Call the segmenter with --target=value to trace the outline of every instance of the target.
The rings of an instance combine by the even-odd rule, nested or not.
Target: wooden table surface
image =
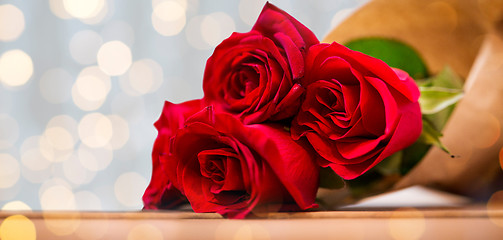
[[[503,209],[488,210],[484,207],[467,207],[465,208],[439,208],[419,209],[409,208],[374,210],[354,210],[293,213],[277,213],[261,214],[256,217],[243,220],[231,220],[222,218],[219,214],[183,212],[178,211],[170,212],[163,211],[151,212],[39,212],[35,211],[25,212],[0,212],[0,239],[144,239],[503,239]]]

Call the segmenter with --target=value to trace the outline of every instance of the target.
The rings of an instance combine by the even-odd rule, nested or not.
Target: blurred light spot
[[[101,200],[99,198],[95,193],[88,191],[80,191],[76,193],[75,194],[75,195],[77,210],[82,211],[98,211],[102,210]]]
[[[426,225],[423,213],[416,209],[412,208],[401,208],[394,211],[391,217],[388,222],[388,225],[391,236],[395,239],[405,240],[406,239],[420,239],[424,233]]]
[[[61,68],[55,68],[47,71],[43,74],[39,81],[39,85],[41,94],[44,99],[51,103],[55,104],[64,103],[70,98],[71,94],[71,88],[73,81],[73,77],[65,70]]]
[[[113,130],[111,121],[107,117],[100,113],[91,113],[84,116],[79,123],[78,128],[79,137],[84,144],[90,147],[95,148],[103,147],[107,145],[113,135]]]
[[[45,130],[44,135],[52,146],[53,147],[58,150],[66,150],[73,149],[74,145],[74,140],[72,136],[65,128],[59,127],[50,127]]]
[[[12,201],[2,205],[4,206],[0,209],[3,211],[31,211],[32,209],[25,203],[21,201]]]
[[[70,182],[76,185],[83,185],[89,183],[93,180],[96,175],[96,171],[91,171],[82,164],[81,160],[78,156],[78,153],[74,154],[67,160],[62,163],[62,168],[64,177]]]
[[[203,35],[202,37],[202,33],[201,26],[204,19],[204,16],[199,15],[192,18],[191,19],[188,23],[185,32],[188,43],[193,47],[197,49],[204,50],[211,49],[211,46],[205,41]]]
[[[63,0],[49,0],[50,8],[51,12],[56,16],[59,18],[64,19],[69,19],[73,17],[67,13],[65,9],[63,4]]]
[[[78,77],[75,83],[75,86],[79,94],[87,100],[90,101],[98,101],[106,98],[110,90],[110,86],[108,81],[104,81],[101,79],[91,75],[87,75],[87,76]]]
[[[497,141],[500,137],[501,131],[501,125],[499,119],[489,112],[481,111],[479,113],[480,118],[478,119],[481,121],[479,126],[484,126],[476,133],[476,140],[472,142],[474,142],[475,147],[481,148],[485,148],[493,146]]]
[[[79,145],[78,152],[77,152],[80,163],[87,169],[91,171],[99,171],[103,170],[109,166],[113,159],[113,152],[111,148],[107,147],[95,148],[91,148],[83,144]]]
[[[355,10],[354,8],[345,8],[347,9],[343,9],[337,12],[333,17],[330,24],[331,28],[333,28],[337,26],[349,17]]]
[[[238,228],[238,229],[235,234],[233,239],[254,239],[252,229],[248,226],[250,225],[245,224]]]
[[[221,12],[217,12],[208,15],[204,17],[201,23],[201,34],[206,43],[212,47],[214,47],[221,43],[224,39],[228,38],[231,34],[231,33],[235,31],[235,27],[233,19],[225,13]]]
[[[0,5],[0,41],[13,41],[17,39],[22,33],[25,28],[25,22],[23,12],[13,5],[9,4]]]
[[[36,147],[38,148],[32,148],[25,151],[21,153],[21,161],[24,166],[29,169],[33,171],[39,171],[47,169],[51,164],[51,162],[44,156],[40,150],[40,148]],[[38,137],[37,140],[38,142]]]
[[[123,75],[119,78],[119,82],[122,89],[128,94],[134,96],[139,96],[144,94],[153,92],[159,89],[162,84],[163,80],[163,72],[162,68],[158,63],[153,60],[149,59],[143,59],[134,62],[128,72],[128,74]]]
[[[164,36],[172,36],[177,34],[181,32],[184,27],[186,23],[186,11],[185,7],[181,5],[178,1],[161,1],[153,7],[153,12],[151,18],[152,23],[155,30],[160,34]]]
[[[96,62],[96,56],[100,47],[103,43],[102,37],[94,31],[90,30],[83,30],[74,34],[70,41],[69,46],[70,53],[73,59],[77,62],[84,65],[93,64]]]
[[[141,240],[145,239],[154,240],[160,240],[164,239],[163,236],[162,232],[157,228],[151,225],[146,223],[142,223],[133,227],[130,231],[128,235],[127,240]]]
[[[127,45],[122,42],[118,41],[110,41],[102,45],[99,50],[97,55],[97,59],[98,65],[102,71],[111,76],[116,76],[121,75],[126,72],[131,65],[132,59],[131,51]]]
[[[232,239],[257,239],[266,240],[271,239],[269,231],[262,226],[258,224],[252,224],[240,222],[235,222],[229,221],[231,222],[221,222],[215,230],[215,240]],[[344,237],[339,238],[342,239],[349,239]],[[334,231],[334,235],[338,233]]]
[[[21,50],[15,49],[6,52],[0,56],[0,81],[1,81],[8,86],[20,86],[25,84],[31,77],[33,73],[33,64],[32,60],[28,54]]]
[[[56,138],[59,136],[51,136],[47,137],[44,133],[39,139],[39,149],[41,154],[47,159],[52,162],[62,162],[66,160],[70,157],[73,152],[73,147],[65,149],[61,148],[56,148],[54,145],[54,141],[60,141],[55,139],[52,140],[48,137]]]
[[[105,5],[104,0],[88,0],[84,1],[78,0],[63,0],[63,5],[65,10],[73,17],[81,19],[86,19],[95,17],[101,10],[104,6]]]
[[[18,161],[12,156],[8,154],[2,153],[0,155],[0,188],[9,188],[13,186],[17,183],[20,177],[20,167]]]
[[[487,205],[488,216],[492,222],[500,227],[503,227],[503,218],[501,215],[501,211],[503,211],[503,189],[492,194],[491,198],[488,200]]]
[[[16,141],[18,140],[19,134],[19,126],[16,120],[10,116],[5,114],[0,114],[0,150],[4,150],[9,148],[13,146]]]
[[[152,8],[155,8],[155,6],[165,1],[172,1],[176,2],[181,6],[182,6],[184,10],[187,10],[188,6],[188,1],[186,0],[152,0]],[[192,3],[195,1],[193,0],[192,0],[191,4]]]
[[[73,145],[77,143],[78,137],[78,129],[77,131],[78,124],[76,120],[70,116],[68,115],[58,115],[53,117],[49,120],[49,121],[46,126],[46,129],[56,127],[60,127],[65,129],[71,136],[73,141]]]
[[[141,197],[147,185],[147,180],[142,176],[136,172],[126,172],[119,176],[115,182],[114,189],[115,196],[120,203],[127,207],[136,208],[142,208],[142,202]]]
[[[92,221],[88,221],[84,224],[79,225],[75,232],[75,235],[77,235],[79,239],[87,240],[91,240],[108,239],[104,237],[107,232],[109,228],[109,221],[105,218],[101,218],[98,220],[99,219]],[[116,231],[116,229],[111,229],[111,231]]]
[[[61,185],[57,185],[48,188],[44,191],[42,193],[40,197],[41,208],[45,211],[49,210],[53,211],[54,210],[76,210],[75,197],[71,189]]]
[[[129,139],[129,129],[128,122],[121,117],[117,115],[109,115],[108,117],[112,124],[112,128],[113,132],[112,138],[110,140],[110,145],[112,149],[116,150],[121,148],[126,144]]]
[[[80,20],[84,23],[92,25],[100,23],[108,16],[112,15],[111,14],[109,10],[110,8],[109,3],[111,3],[111,1],[103,0],[103,6],[96,11],[91,17],[87,18],[81,18]]]
[[[72,97],[74,102],[79,108],[83,110],[90,111],[95,110],[102,106],[111,89],[111,84],[110,77],[103,72],[99,67],[95,66],[91,66],[86,68],[81,71],[74,84],[72,88]]]
[[[36,229],[34,223],[30,219],[25,216],[21,215],[13,215],[9,216],[3,220],[0,226],[0,239],[7,240],[36,240]]]
[[[253,26],[266,1],[267,0],[241,0],[239,4],[239,14],[242,21],[247,24],[251,26]]]
[[[115,40],[120,41],[127,45],[128,46],[132,46],[135,40],[134,38],[135,34],[133,28],[127,23],[123,21],[114,21],[107,23],[103,28],[100,35],[102,36],[104,41],[106,42]]]
[[[45,226],[49,231],[55,235],[60,236],[67,236],[72,234],[77,230],[80,225],[80,213],[78,212],[68,212],[66,213],[65,214],[65,218],[61,218],[49,217],[44,216],[44,220]],[[44,215],[44,211],[42,214]]]

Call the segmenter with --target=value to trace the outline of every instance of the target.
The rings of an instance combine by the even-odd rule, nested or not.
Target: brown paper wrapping
[[[395,39],[407,43],[418,51],[425,61],[430,72],[434,73],[439,71],[447,65],[451,67],[465,79],[465,97],[460,101],[444,129],[442,141],[455,157],[453,158],[434,146],[416,167],[394,186],[398,189],[419,184],[466,195],[479,199],[486,199],[495,191],[503,188],[502,168],[503,156],[503,24],[503,1],[495,0],[374,0],[360,8],[329,33],[323,41],[344,43],[354,39],[365,37],[383,37]]]

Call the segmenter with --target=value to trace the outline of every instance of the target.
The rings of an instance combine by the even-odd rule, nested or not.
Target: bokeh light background
[[[225,1],[179,0],[126,1],[122,0],[42,0],[17,1],[0,0],[0,207],[5,210],[136,210],[142,207],[141,197],[150,179],[151,169],[150,152],[157,133],[153,125],[160,114],[164,101],[180,102],[202,97],[202,79],[205,63],[215,47],[232,33],[249,31],[265,2],[256,0]],[[331,28],[367,0],[277,0],[272,3],[285,10],[307,26],[321,39]]]

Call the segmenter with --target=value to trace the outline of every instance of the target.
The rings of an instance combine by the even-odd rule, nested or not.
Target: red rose
[[[319,168],[309,148],[291,139],[290,133],[281,126],[260,124],[250,125],[244,125],[236,118],[229,114],[221,112],[214,112],[210,106],[187,118],[182,127],[169,130],[177,132],[170,137],[160,134],[156,141],[164,144],[163,151],[155,153],[163,168],[163,176],[154,176],[152,181],[156,181],[155,177],[165,178],[188,199],[194,211],[199,212],[216,212],[232,218],[242,218],[254,210],[276,206],[278,210],[298,210],[316,207],[315,198],[318,186]],[[170,113],[172,118],[176,118],[177,105],[167,103],[163,114]],[[158,129],[170,128],[175,125],[161,126],[157,124]]]
[[[346,179],[356,178],[390,155],[412,144],[420,136],[422,125],[421,112],[418,104],[419,92],[416,84],[404,71],[394,70],[380,60],[349,49],[337,43],[316,45],[310,48],[306,60],[306,75],[301,84],[306,88],[305,99],[298,114],[292,123],[292,137],[296,139],[305,136],[314,148],[324,159],[319,164],[324,167],[329,166],[339,175]]]
[[[166,170],[159,160],[159,156],[168,153],[170,141],[169,140],[175,133],[177,129],[182,128],[186,118],[192,115],[201,109],[201,100],[194,100],[179,104],[173,104],[166,101],[160,119],[154,124],[158,131],[158,136],[154,144],[152,155],[152,162],[153,168],[151,181],[143,196],[144,209],[170,209],[186,202],[185,197],[175,188],[173,186],[166,176],[165,172]]]
[[[307,28],[285,12],[271,4],[267,3],[261,13],[256,23],[249,33],[235,33],[218,45],[213,54],[208,60],[206,65],[203,82],[203,88],[205,96],[205,100],[215,105],[240,116],[245,124],[264,122],[268,120],[279,120],[293,116],[297,112],[300,105],[300,98],[304,89],[298,85],[298,80],[304,76],[304,57],[306,49],[319,42],[314,34]]]

